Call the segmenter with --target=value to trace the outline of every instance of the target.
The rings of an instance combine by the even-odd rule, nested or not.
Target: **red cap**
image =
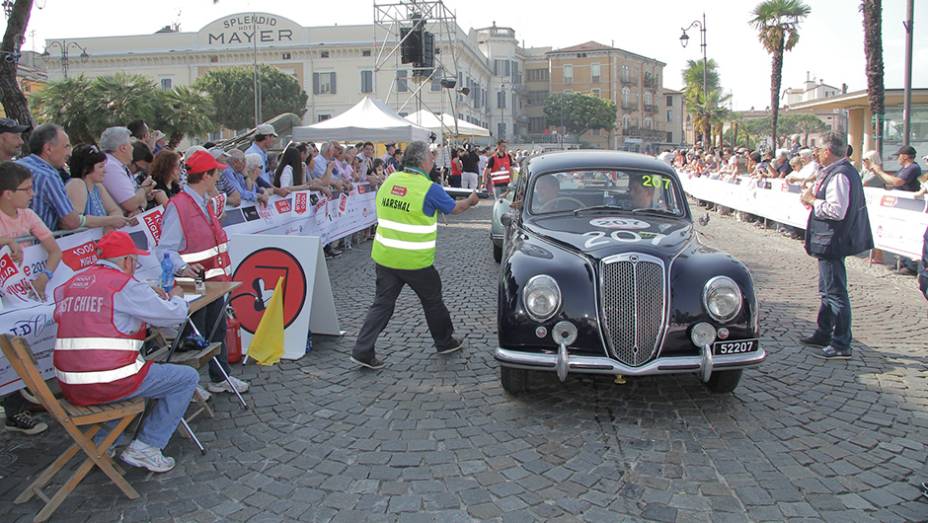
[[[148,251],[141,250],[137,247],[129,234],[121,231],[113,231],[102,237],[97,243],[98,254],[101,259],[108,259],[131,255],[148,255]]]
[[[185,161],[186,169],[188,174],[194,174],[206,172],[215,169],[225,169],[227,165],[219,162],[210,154],[206,151],[196,151]]]

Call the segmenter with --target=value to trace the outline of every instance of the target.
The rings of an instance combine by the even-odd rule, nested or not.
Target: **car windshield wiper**
[[[596,206],[591,206],[579,208],[573,211],[574,215],[578,215],[582,212],[587,211],[612,210],[627,210],[623,207],[618,205],[594,205]]]
[[[668,209],[654,208],[638,208],[631,211],[633,213],[645,213],[665,215],[678,217],[682,215],[677,212]]]

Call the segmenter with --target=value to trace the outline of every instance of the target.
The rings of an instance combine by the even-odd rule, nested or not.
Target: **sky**
[[[770,101],[770,59],[748,22],[756,0],[573,0],[566,2],[527,0],[446,0],[446,6],[456,14],[457,22],[464,30],[492,25],[512,27],[525,46],[565,47],[593,40],[666,62],[663,86],[676,89],[682,88],[681,73],[688,60],[701,60],[698,29],[691,30],[689,45],[684,50],[679,43],[681,29],[706,13],[707,55],[718,62],[722,87],[732,95],[732,107],[737,110],[768,108]],[[284,16],[306,26],[372,24],[374,13],[372,0],[340,0],[334,3],[310,2],[299,0],[155,0],[36,0],[23,49],[43,51],[45,39],[73,37],[106,36],[152,33],[166,25],[179,22],[181,30],[194,32],[215,19],[238,12],[262,11]],[[805,0],[812,13],[801,25],[798,45],[784,57],[783,88],[801,86],[808,74],[838,88],[846,82],[850,91],[866,89],[862,16],[858,10],[859,0]],[[884,85],[888,88],[902,88],[904,78],[905,31],[903,27],[906,0],[883,0]],[[916,0],[913,64],[924,64],[928,57],[928,1]],[[913,67],[913,87],[928,87],[928,66]]]

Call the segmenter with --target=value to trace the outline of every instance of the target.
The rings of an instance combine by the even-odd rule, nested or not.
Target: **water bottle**
[[[173,264],[167,252],[164,254],[161,264],[162,273],[161,276],[161,286],[165,293],[170,293],[174,286],[174,269]]]

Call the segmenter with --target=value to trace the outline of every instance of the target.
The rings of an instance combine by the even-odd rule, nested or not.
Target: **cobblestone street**
[[[444,522],[486,520],[724,522],[755,521],[928,521],[928,502],[917,487],[927,478],[928,390],[925,352],[926,306],[912,279],[859,259],[848,260],[854,318],[854,358],[847,362],[823,362],[797,341],[812,330],[818,302],[815,261],[805,255],[800,241],[712,212],[703,241],[737,256],[753,271],[761,311],[762,341],[770,356],[761,367],[746,371],[734,395],[710,395],[696,376],[633,378],[617,386],[610,377],[569,376],[563,385],[551,374],[532,376],[531,392],[514,398],[502,392],[492,351],[496,342],[496,270],[488,238],[490,204],[484,200],[479,207],[440,226],[437,264],[458,335],[466,335],[466,350],[446,357],[435,355],[417,297],[407,288],[400,297],[394,319],[378,341],[378,353],[388,364],[381,372],[361,371],[349,361],[350,351],[375,288],[369,241],[328,262],[344,338],[314,337],[312,353],[298,362],[286,361],[275,367],[234,369],[253,386],[247,397],[254,409],[244,412],[229,396],[214,397],[215,419],[198,418],[192,425],[209,449],[204,457],[186,439],[175,436],[165,453],[178,459],[177,469],[159,476],[131,468],[126,476],[142,497],[130,502],[99,472],[92,473],[62,505],[53,521],[357,521]],[[52,423],[49,432],[35,438],[0,434],[0,521],[31,521],[41,503],[13,505],[12,500],[35,473],[63,450],[67,438],[60,427]]]

